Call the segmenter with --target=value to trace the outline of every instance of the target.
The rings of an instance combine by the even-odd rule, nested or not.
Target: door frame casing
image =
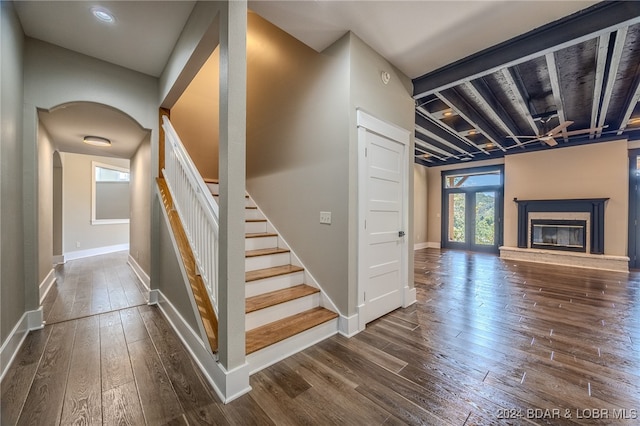
[[[403,145],[404,149],[402,164],[403,189],[402,198],[402,227],[405,233],[401,253],[401,288],[403,292],[403,300],[402,307],[407,307],[416,301],[416,294],[415,287],[409,287],[409,276],[408,265],[410,236],[408,231],[409,223],[409,177],[411,132],[395,125],[379,119],[358,108],[356,112],[358,137],[358,160],[357,164],[358,174],[358,223],[357,238],[358,242],[357,271],[357,305],[358,331],[364,330],[366,325],[365,280],[367,276],[366,248],[367,244],[365,229],[367,184],[367,162],[365,154],[367,132],[374,133]]]
[[[462,250],[472,250],[472,245],[477,249],[472,251],[499,253],[499,248],[503,243],[504,184],[504,165],[498,165],[477,167],[461,169],[447,170],[441,172],[441,247],[444,248]],[[495,246],[487,246],[487,249],[479,248],[470,241],[463,243],[453,243],[448,241],[448,218],[447,214],[448,206],[448,195],[451,193],[465,193],[465,200],[468,193],[489,192],[491,191],[497,192],[496,205]],[[500,185],[494,185],[452,189],[446,187],[446,183],[445,178],[450,175],[467,174],[479,174],[496,170],[500,172]],[[467,214],[466,223],[471,215]],[[472,224],[466,224],[467,227]]]
[[[637,157],[640,156],[640,149],[630,149],[628,153],[629,162],[628,166],[629,172],[629,177],[628,230],[628,245],[629,269],[637,269],[640,265],[640,259],[638,259],[640,244],[640,237],[637,233],[637,229],[640,224],[636,225],[636,221],[640,222],[640,210],[638,204],[640,201],[640,196],[639,192],[640,186],[640,176],[638,176]]]

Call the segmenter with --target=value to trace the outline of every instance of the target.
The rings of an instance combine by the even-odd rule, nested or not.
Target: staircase
[[[247,360],[253,373],[329,336],[336,333],[338,328],[338,314],[322,307],[328,304],[300,262],[248,195],[246,195],[245,234],[245,293],[246,297],[245,310],[246,348]],[[218,180],[204,180],[216,201],[218,196]]]

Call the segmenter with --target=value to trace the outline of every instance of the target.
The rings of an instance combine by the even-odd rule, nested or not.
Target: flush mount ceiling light
[[[110,147],[112,142],[108,139],[96,136],[85,136],[83,140],[84,143],[95,146],[102,147]]]
[[[113,14],[109,11],[106,9],[102,7],[93,7],[91,10],[92,14],[100,21],[106,23],[111,23],[115,22],[115,18]]]

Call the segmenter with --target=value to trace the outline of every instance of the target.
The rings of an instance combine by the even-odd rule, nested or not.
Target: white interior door
[[[361,194],[360,201],[364,208],[360,210],[364,217],[360,248],[360,278],[362,295],[364,322],[367,323],[403,305],[403,289],[406,284],[406,255],[407,239],[404,235],[406,230],[405,208],[406,203],[405,194],[407,179],[406,173],[407,167],[405,156],[406,145],[391,138],[361,128],[364,141],[364,157],[361,162]]]

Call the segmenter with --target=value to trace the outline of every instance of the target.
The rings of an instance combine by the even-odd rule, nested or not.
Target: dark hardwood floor
[[[30,334],[1,385],[1,424],[65,425],[70,424],[188,424],[279,425],[320,424],[366,425],[371,424],[483,425],[508,424],[639,424],[640,397],[640,275],[502,261],[494,255],[427,249],[416,251],[415,274],[418,303],[406,309],[400,309],[368,325],[366,330],[350,339],[338,335],[251,376],[252,392],[226,405],[222,405],[156,307],[140,304],[118,308],[109,296],[110,310],[75,317],[68,312],[86,313],[86,308],[73,309],[77,303],[62,302],[68,313],[50,302],[47,327]],[[95,258],[67,263],[60,273],[64,280],[57,293],[74,292],[90,306],[106,310],[105,297],[127,276],[125,258],[106,260]],[[53,324],[50,318],[56,308],[60,318],[69,318]]]

